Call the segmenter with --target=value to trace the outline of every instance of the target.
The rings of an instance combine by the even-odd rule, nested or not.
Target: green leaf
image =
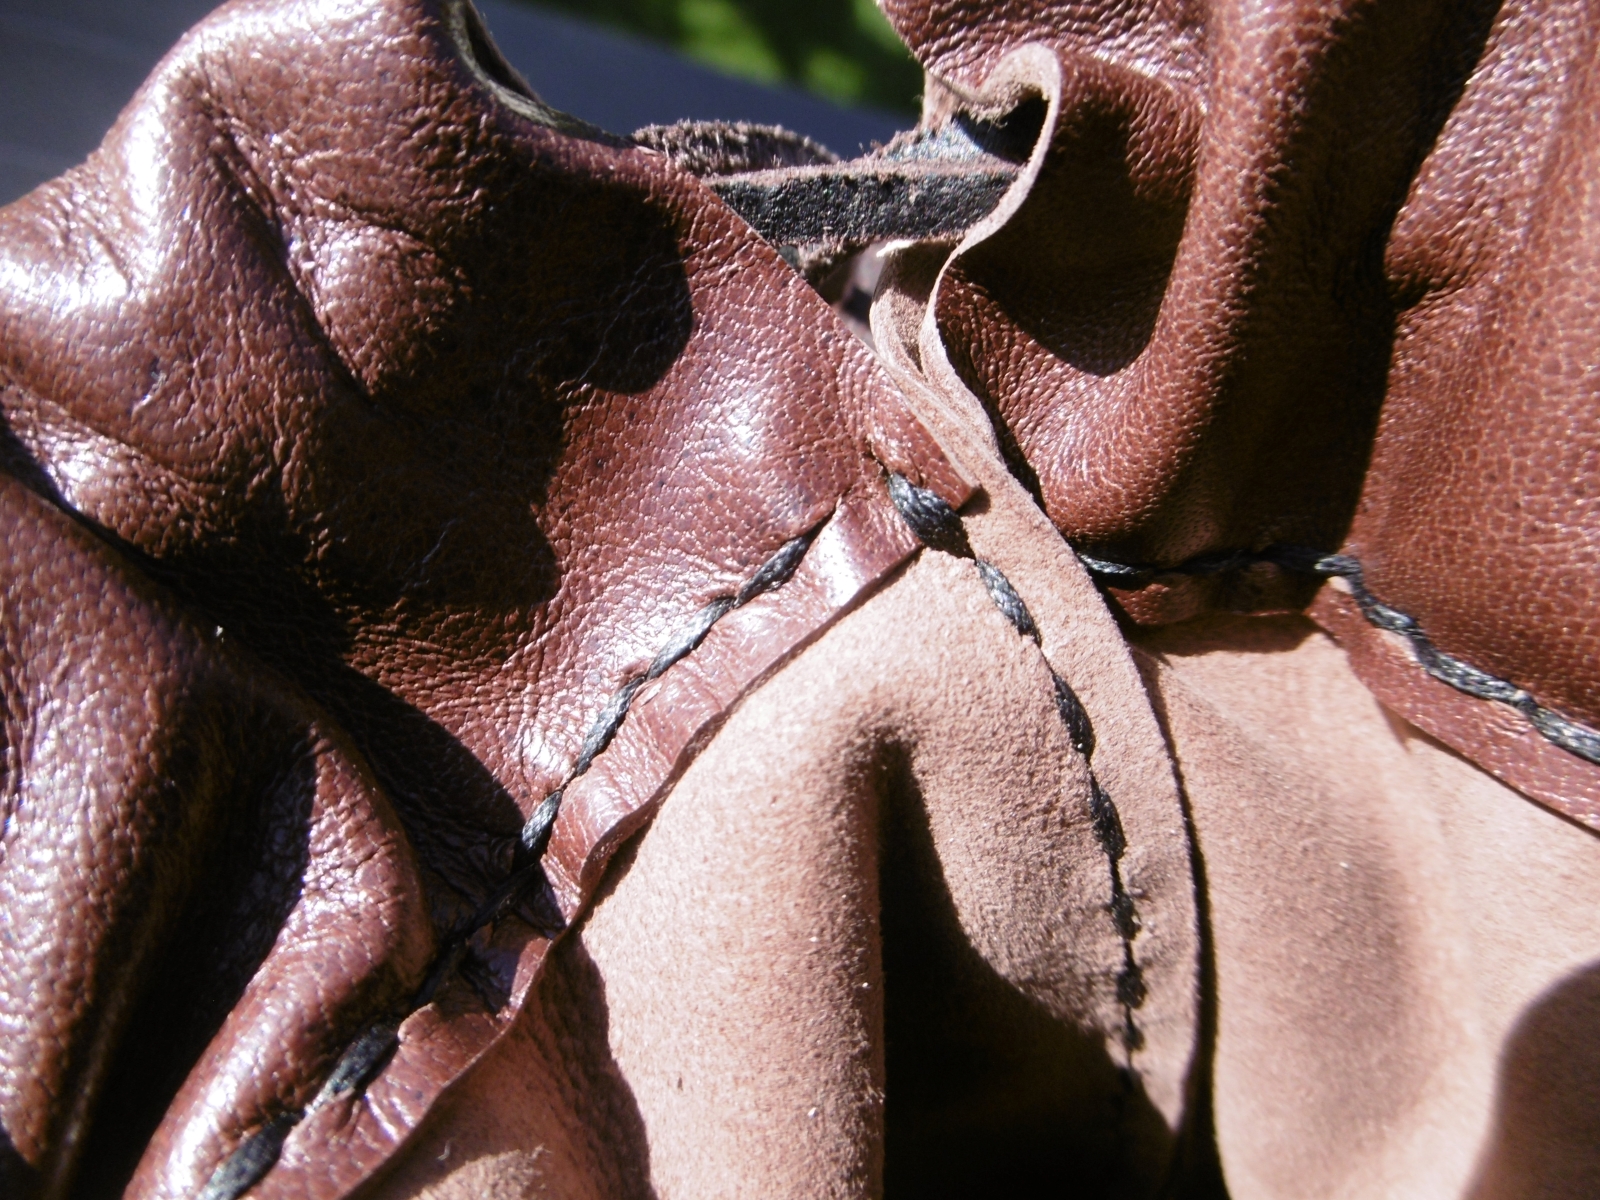
[[[838,103],[870,105],[914,117],[923,85],[921,70],[872,0],[522,0],[543,7],[554,8],[661,42],[719,70],[763,83],[792,83]]]
[[[806,58],[803,73],[804,84],[811,90],[842,104],[860,103],[865,91],[866,70],[863,64],[827,47],[821,47],[812,51]]]
[[[680,30],[679,47],[698,60],[734,75],[766,83],[776,83],[784,80],[788,73],[761,30],[732,0],[680,0],[677,17]]]

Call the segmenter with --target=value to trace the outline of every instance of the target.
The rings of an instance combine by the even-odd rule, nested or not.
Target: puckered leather
[[[1433,650],[1492,680],[1471,693],[1440,679],[1404,639],[1374,627],[1336,580],[1311,610],[1352,647],[1364,679],[1394,708],[1528,794],[1593,825],[1600,814],[1600,630],[1591,613],[1600,588],[1596,381],[1600,315],[1593,288],[1597,20],[1586,4],[1117,3],[973,3],[889,0],[888,13],[931,75],[927,121],[997,119],[1042,127],[1031,161],[999,210],[972,230],[936,274],[907,254],[882,308],[926,307],[920,342],[903,355],[944,390],[977,398],[1013,468],[1068,539],[1088,556],[1136,568],[1142,585],[1110,588],[1132,620],[1160,625],[1212,609],[1275,611],[1305,607],[1321,584],[1315,571],[1293,569],[1339,549],[1355,559],[1371,598],[1412,620]],[[1563,719],[1584,727],[1563,746],[1539,730]]]
[[[0,212],[0,397],[5,419],[7,820],[0,876],[60,938],[3,966],[0,993],[41,1013],[4,1077],[8,1167],[26,1187],[57,1195],[83,1162],[113,1183],[149,1137],[130,1195],[192,1196],[247,1133],[309,1100],[345,1042],[415,989],[430,952],[512,872],[522,823],[572,773],[586,735],[612,696],[795,537],[811,539],[792,579],[724,615],[688,656],[639,690],[611,745],[567,792],[546,861],[555,900],[569,918],[583,903],[606,857],[742,692],[916,548],[883,492],[891,470],[960,503],[970,491],[829,307],[701,184],[656,155],[546,109],[502,63],[463,0],[253,1],[224,7],[170,54],[89,162]],[[383,1162],[457,1073],[492,1042],[523,1000],[549,944],[537,895],[475,938],[462,970],[401,1027],[399,1051],[364,1094],[320,1106],[295,1129],[257,1195],[341,1195]],[[178,1039],[169,1014],[137,1017],[165,988],[193,989],[201,1041]],[[62,828],[75,836],[75,873],[41,868]],[[313,993],[265,993],[281,955],[300,955],[288,985]],[[160,963],[180,964],[180,982],[160,983]],[[263,889],[271,902],[223,916]],[[279,814],[312,814],[306,836]],[[196,828],[174,842],[161,822]]]
[[[1,940],[0,1183],[21,1194],[131,1185],[132,1196],[190,1196],[252,1132],[305,1108],[343,1050],[376,1022],[403,1017],[398,1048],[369,1085],[313,1107],[253,1196],[342,1196],[375,1175],[509,1026],[537,979],[557,920],[580,913],[606,864],[740,698],[917,548],[883,493],[889,470],[960,504],[971,489],[827,306],[703,186],[658,155],[546,109],[496,56],[465,0],[255,0],[226,7],[174,51],[90,162],[0,213],[0,693],[5,703],[1,889],[13,932]],[[1597,727],[1594,250],[1596,20],[1579,4],[889,3],[891,15],[931,72],[928,117],[1000,125],[984,145],[1034,146],[1012,192],[957,248],[911,246],[890,261],[874,324],[893,370],[968,431],[987,427],[1056,527],[1088,556],[1140,569],[1154,582],[1110,589],[1133,622],[1160,625],[1212,608],[1311,608],[1388,707],[1567,816],[1600,820],[1600,772],[1511,705],[1427,673],[1419,645],[1547,713]],[[1119,950],[1169,951],[1165,1107],[1177,1111],[1192,1022],[1184,834],[1142,696],[1098,734],[1139,761],[1176,900],[1128,911]],[[523,822],[558,788],[566,797],[543,864],[549,883],[478,934],[429,1005],[410,1001],[453,933],[519,868]],[[1223,932],[1251,931],[1258,900],[1246,854],[1212,900]],[[1205,737],[1200,705],[1163,717],[1179,761]],[[800,545],[798,568],[772,591],[751,586],[776,553]],[[1190,793],[1226,808],[1245,794],[1222,768]],[[1350,862],[1327,854],[1332,913]],[[1296,957],[1271,983],[1296,993]]]

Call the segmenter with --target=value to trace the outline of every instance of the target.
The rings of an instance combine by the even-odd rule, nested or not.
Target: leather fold
[[[163,62],[89,161],[0,212],[0,396],[9,474],[128,555],[202,627],[214,627],[321,710],[394,813],[419,876],[413,936],[444,947],[518,869],[522,824],[584,762],[559,817],[545,863],[562,913],[578,914],[619,841],[637,827],[739,697],[916,551],[883,492],[888,473],[904,474],[959,507],[972,491],[867,352],[789,266],[701,183],[659,154],[553,111],[506,65],[465,0],[234,0],[192,31]],[[194,1196],[228,1154],[280,1119],[295,1123],[253,1195],[344,1196],[408,1142],[442,1093],[508,1028],[548,952],[549,908],[535,890],[474,936],[427,1005],[368,988],[344,1016],[352,1042],[370,1022],[399,1021],[396,1050],[366,1086],[313,1102],[340,1049],[312,1037],[319,1015],[285,1000],[269,1025],[233,1012],[181,1086],[199,1100],[147,1147],[126,1195]],[[354,829],[335,857],[314,844],[303,870],[337,877],[344,900],[315,915],[306,977],[354,988],[349,916],[371,901],[370,835]],[[89,1119],[79,1139],[23,1145],[23,1160],[57,1163],[63,1181],[115,1134]],[[268,1037],[316,1044],[269,1088],[223,1064],[261,1058]],[[791,579],[732,607],[761,566],[796,538],[811,538]],[[731,609],[654,681],[635,684],[709,609]],[[594,723],[625,686],[638,694],[598,755],[584,749]],[[162,1117],[172,1092],[131,1086],[127,1101],[145,1123]],[[66,1024],[64,1054],[91,1035],[106,1003],[96,998]],[[76,882],[62,878],[44,893],[64,913],[84,903]],[[46,1096],[4,1097],[48,1124]],[[42,699],[7,692],[7,703],[31,715]],[[152,988],[148,966],[127,981],[135,995]],[[9,831],[4,863],[27,855]],[[39,619],[8,609],[9,628]]]
[[[1031,158],[999,209],[957,243],[926,242],[893,250],[873,317],[886,362],[901,380],[913,374],[992,434],[1008,465],[1133,623],[1158,627],[1217,612],[1309,612],[1347,645],[1359,672],[1384,702],[1491,773],[1571,818],[1592,823],[1600,708],[1592,598],[1600,589],[1600,519],[1593,482],[1600,429],[1592,365],[1600,336],[1592,294],[1596,166],[1596,25],[1585,9],[1429,3],[1373,13],[1353,4],[1036,5],[890,0],[885,9],[930,76],[923,123],[1034,121],[1040,130]],[[1329,591],[1316,564],[1333,556],[1353,561],[1375,603],[1422,632],[1424,656],[1390,654],[1391,635]],[[1460,667],[1428,672],[1433,652]]]

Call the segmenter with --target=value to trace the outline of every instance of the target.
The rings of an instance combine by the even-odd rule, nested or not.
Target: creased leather
[[[158,1139],[236,1137],[239,1123],[292,1099],[301,1080],[336,1056],[368,1015],[416,988],[433,948],[415,857],[393,810],[347,738],[300,696],[220,633],[198,626],[166,591],[12,477],[0,476],[0,674],[5,698],[4,853],[0,861],[0,1003],[5,1035],[0,1041],[0,1189],[7,1197],[58,1193],[70,1181],[75,1159],[90,1154],[85,1190],[103,1190],[155,1131],[151,1097],[162,1096],[168,1111]]]
[[[1406,300],[1396,327],[1396,350],[1372,464],[1347,547],[1364,565],[1367,586],[1387,604],[1412,616],[1438,648],[1531,692],[1538,703],[1600,730],[1600,278],[1600,10],[1594,5],[1521,5],[1503,8],[1478,66],[1416,179],[1385,252],[1392,289]],[[1517,787],[1595,826],[1600,767],[1541,745],[1526,723],[1490,702],[1415,703],[1418,683],[1376,668],[1381,653],[1368,652],[1376,667],[1364,676],[1384,700]],[[1510,741],[1493,730],[1509,724],[1517,730]],[[1382,640],[1378,630],[1362,629],[1361,641]],[[1467,720],[1451,710],[1477,710]]]
[[[64,577],[53,591],[10,556],[4,636],[22,645],[5,677],[8,815],[0,869],[69,932],[91,901],[149,952],[64,935],[46,960],[6,966],[0,989],[49,996],[93,968],[116,981],[48,1009],[35,1054],[4,1075],[5,1156],[28,1190],[59,1194],[80,1162],[113,1180],[135,1166],[100,1110],[111,1096],[152,1135],[129,1195],[191,1196],[247,1131],[313,1092],[345,1037],[410,991],[434,940],[454,929],[510,870],[522,821],[569,772],[593,717],[712,599],[733,594],[786,540],[816,531],[796,577],[724,618],[695,652],[645,689],[612,746],[566,798],[548,859],[556,897],[569,916],[582,905],[608,856],[741,693],[916,549],[882,491],[887,469],[961,503],[970,490],[829,307],[702,185],[659,156],[551,112],[505,66],[460,0],[253,1],[222,8],[167,57],[90,160],[0,213],[0,383],[8,502],[27,509],[5,536]],[[400,1050],[363,1097],[326,1104],[296,1129],[257,1195],[341,1195],[384,1163],[452,1078],[494,1041],[527,992],[548,944],[528,903],[475,942],[466,968],[402,1027]],[[165,1036],[135,1049],[116,1039],[118,1008],[161,994],[153,965],[186,919],[216,920],[237,872],[208,849],[223,821],[263,820],[275,725],[244,702],[272,677],[328,730],[329,793],[298,780],[279,803],[311,820],[277,836],[307,839],[288,923],[262,926],[251,961],[215,968],[190,944],[201,991],[245,987],[203,1056]],[[125,851],[93,838],[82,849],[83,874],[27,874],[54,823],[107,822],[151,804],[144,776],[80,785],[112,721],[56,684],[96,670],[130,716],[126,735],[189,754],[196,781],[151,759],[165,820],[199,823],[186,842],[129,823]],[[316,993],[253,1001],[286,953],[306,956],[290,984]],[[128,1079],[129,1062],[162,1055],[188,1078]],[[114,588],[160,597],[139,638],[118,631],[141,611]],[[227,672],[209,665],[208,637],[239,649]],[[71,611],[106,596],[116,621]]]
[[[1266,564],[1212,571],[1192,567],[1287,546],[1354,554],[1378,600],[1413,617],[1440,651],[1529,691],[1537,701],[1593,728],[1600,724],[1600,631],[1592,612],[1600,587],[1600,413],[1594,364],[1600,360],[1600,302],[1594,293],[1598,12],[1578,2],[1361,4],[1344,0],[1168,3],[888,0],[886,11],[931,75],[925,122],[999,115],[1042,123],[1034,157],[994,217],[972,229],[920,294],[880,289],[879,305],[926,314],[910,358],[955,403],[981,407],[1014,471],[1073,545],[1097,558],[1158,568],[1153,584],[1109,592],[1133,621],[1161,625],[1215,609],[1267,612],[1305,608],[1318,580]],[[1380,669],[1385,654],[1359,651],[1362,676],[1387,703],[1518,788],[1572,816],[1592,810],[1600,768],[1541,740],[1526,723],[1508,739],[1492,732],[1518,714],[1462,694],[1445,696],[1416,664]],[[1346,642],[1382,640],[1380,631],[1323,616]]]

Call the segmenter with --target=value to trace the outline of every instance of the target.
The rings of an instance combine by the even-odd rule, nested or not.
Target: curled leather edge
[[[650,817],[694,758],[741,700],[921,548],[882,493],[861,487],[846,493],[817,535],[791,581],[719,620],[698,649],[641,691],[610,746],[569,790],[544,861],[554,894],[571,928],[594,895],[612,856]],[[388,1065],[363,1092],[350,1094],[311,1113],[288,1137],[278,1163],[251,1191],[251,1197],[346,1196],[378,1172],[420,1131],[430,1111],[512,1027],[556,943],[511,917],[494,929],[489,950],[516,956],[511,998],[498,1013],[474,1012],[470,991],[460,980],[400,1025],[398,1050]],[[975,489],[945,464],[921,464],[950,502],[963,505]]]
[[[1508,706],[1467,694],[1428,674],[1416,660],[1406,639],[1369,623],[1342,581],[1331,580],[1320,589],[1307,614],[1345,649],[1356,675],[1387,708],[1491,775],[1550,810],[1600,834],[1600,769],[1546,739],[1526,718]]]
[[[944,247],[922,242],[889,255],[870,316],[881,363],[957,463],[978,483],[979,494],[962,517],[977,555],[1001,550],[993,528],[1028,531],[1027,550],[1005,554],[1007,575],[1026,599],[1045,636],[1041,648],[1051,669],[1069,682],[1099,728],[1115,732],[1096,749],[1095,771],[1114,797],[1129,835],[1128,889],[1141,903],[1141,965],[1157,1003],[1141,1009],[1141,1027],[1146,1039],[1140,1082],[1172,1129],[1179,1130],[1205,1108],[1200,1093],[1206,1068],[1199,1047],[1200,920],[1193,891],[1191,845],[1182,812],[1181,788],[1150,685],[1143,679],[1136,652],[1119,633],[1113,609],[1068,542],[1008,471],[987,423],[972,420],[978,399],[965,389],[950,395],[923,377],[915,340],[924,301],[941,266]],[[1127,687],[1119,701],[1114,680]],[[1075,619],[1064,624],[1065,607]]]
[[[975,419],[989,445],[998,452],[998,442],[989,418],[978,398],[968,389],[946,353],[937,315],[939,294],[950,269],[968,251],[998,233],[1021,208],[1030,195],[1050,150],[1050,134],[1059,119],[1063,86],[1060,63],[1055,53],[1043,44],[1029,43],[1012,50],[990,73],[980,91],[974,93],[946,81],[934,80],[945,94],[980,115],[997,115],[1030,95],[1041,96],[1047,104],[1040,135],[1012,185],[987,215],[970,227],[944,259],[926,293],[916,344],[921,375],[942,395],[962,409],[969,420]]]
[[[1312,578],[1262,567],[1212,576],[1163,578],[1136,589],[1109,587],[1104,592],[1126,619],[1138,625],[1171,624],[1214,609],[1262,614],[1303,610],[1344,647],[1358,676],[1385,706],[1484,770],[1551,810],[1600,834],[1600,769],[1545,739],[1523,716],[1506,706],[1463,693],[1423,671],[1403,638],[1371,626],[1337,580],[1319,586]],[[956,411],[997,452],[997,439],[980,401],[963,383],[946,353],[937,318],[938,295],[949,270],[967,251],[999,231],[1024,204],[1037,178],[1060,109],[1060,63],[1046,46],[1027,43],[1007,53],[976,91],[930,77],[945,105],[993,112],[1027,91],[1044,96],[1048,106],[1041,135],[1029,160],[997,207],[955,244],[918,243],[889,251],[872,312],[873,331],[881,358],[898,384],[932,394],[940,408]]]

